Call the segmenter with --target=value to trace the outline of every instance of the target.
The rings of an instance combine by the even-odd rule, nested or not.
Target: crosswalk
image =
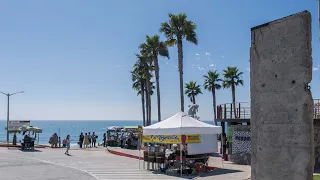
[[[143,162],[141,161],[141,169],[139,169],[139,162],[138,160],[114,155],[107,152],[103,149],[91,150],[83,150],[71,151],[72,156],[65,156],[63,150],[44,150],[40,153],[38,152],[31,152],[25,153],[18,151],[13,151],[9,153],[15,154],[17,158],[22,159],[27,163],[29,159],[37,160],[42,163],[49,163],[60,166],[76,169],[89,174],[98,180],[114,180],[118,179],[135,180],[141,180],[146,179],[150,180],[171,179],[181,179],[180,177],[170,176],[145,170],[142,167]],[[19,156],[26,157],[24,158],[18,157]],[[1,157],[0,159],[0,167],[1,165]]]

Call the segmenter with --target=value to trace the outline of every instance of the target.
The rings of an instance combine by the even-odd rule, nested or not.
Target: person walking
[[[79,137],[79,142],[78,143],[80,148],[82,148],[84,139],[84,136],[82,132],[81,133]]]
[[[65,153],[67,155],[69,155],[70,143],[70,135],[67,135],[66,140],[66,145],[67,149]]]
[[[84,148],[88,148],[89,142],[89,137],[87,133],[85,133],[84,140]]]

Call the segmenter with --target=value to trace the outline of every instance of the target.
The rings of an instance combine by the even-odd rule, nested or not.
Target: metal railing
[[[222,104],[217,106],[217,119],[250,119],[251,117],[251,115],[250,104],[246,102],[237,102],[236,104],[235,102],[236,108],[236,113],[234,113],[234,111],[233,104],[231,103]],[[313,99],[314,103],[314,119],[320,119],[320,99]]]

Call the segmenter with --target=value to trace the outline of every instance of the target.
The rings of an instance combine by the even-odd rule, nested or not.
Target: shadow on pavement
[[[184,179],[189,179],[191,180],[199,176],[197,175],[189,175],[183,174],[182,178],[178,172],[176,173],[171,172],[167,173],[165,173],[158,171],[152,171],[153,174],[164,174],[171,177],[178,177]]]
[[[22,152],[43,152],[41,151],[36,149],[32,150],[26,150],[18,149]]]
[[[207,177],[211,176],[220,175],[234,173],[243,172],[239,170],[236,170],[228,169],[216,168],[215,170],[205,173],[201,174],[200,177]]]

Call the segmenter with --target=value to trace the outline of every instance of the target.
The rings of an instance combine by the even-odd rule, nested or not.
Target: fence
[[[232,103],[222,104],[217,106],[217,119],[250,119],[251,117],[250,104],[246,102],[236,102],[235,105],[235,110]],[[314,99],[314,119],[320,119],[320,99]]]

